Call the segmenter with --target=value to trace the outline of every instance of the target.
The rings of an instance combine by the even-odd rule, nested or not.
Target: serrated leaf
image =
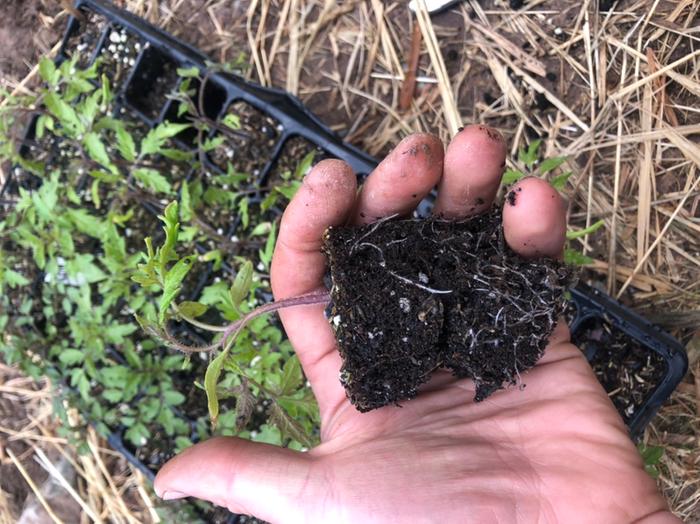
[[[141,142],[140,149],[140,154],[143,155],[158,153],[164,145],[168,138],[172,138],[191,126],[190,124],[169,123],[169,121],[165,121],[149,131],[149,132]]]
[[[198,302],[190,301],[185,301],[179,304],[178,303],[178,308],[182,315],[191,318],[196,318],[202,315],[207,311],[208,307],[204,304]]]
[[[270,420],[280,431],[284,438],[290,438],[297,441],[307,448],[313,447],[313,442],[302,426],[283,409],[278,403],[273,401],[269,409]]]
[[[66,209],[66,214],[77,229],[81,232],[94,238],[102,238],[106,228],[106,223],[103,222],[98,218],[92,215],[84,209]]]
[[[546,174],[556,168],[563,164],[567,159],[567,157],[554,157],[552,158],[548,158],[542,161],[538,168],[539,173],[542,175]]]
[[[232,302],[235,307],[238,307],[243,300],[248,296],[252,284],[253,270],[253,264],[249,261],[245,261],[240,268],[230,289],[230,295]]]
[[[292,355],[285,363],[283,367],[281,380],[280,383],[280,395],[289,395],[296,391],[302,383],[303,379],[303,375],[300,362],[296,355]]]
[[[519,161],[523,163],[528,169],[532,168],[536,162],[538,157],[538,151],[541,144],[541,139],[536,139],[530,143],[527,149],[521,148],[518,155]]]
[[[228,348],[219,354],[215,359],[210,362],[205,373],[204,387],[207,397],[208,409],[212,427],[215,428],[217,423],[219,412],[219,404],[216,387],[225,362],[228,357]]]
[[[555,189],[559,191],[563,190],[566,185],[566,183],[571,176],[572,176],[572,172],[567,172],[560,175],[553,177],[550,181],[550,185]]]
[[[65,128],[69,129],[74,133],[78,133],[83,130],[82,125],[74,109],[54,92],[50,92],[45,95],[44,99],[44,103],[53,116],[57,118]]]
[[[124,159],[131,162],[135,161],[137,153],[135,144],[133,138],[123,125],[119,125],[116,130],[117,146],[120,153]]]
[[[567,231],[566,236],[568,240],[576,239],[593,233],[602,227],[605,223],[603,219],[601,219],[596,222],[588,227],[580,230],[574,231]]]
[[[165,320],[165,314],[169,306],[179,293],[182,282],[191,268],[194,257],[190,256],[179,260],[167,273],[164,278],[164,284],[163,293],[159,305],[159,319],[162,324]]]
[[[253,413],[256,403],[256,399],[250,390],[247,379],[243,376],[241,379],[241,385],[236,388],[236,392],[235,421],[236,421],[235,428],[237,433],[242,431],[248,424]]]
[[[172,194],[172,187],[169,181],[161,173],[154,169],[150,168],[139,168],[133,171],[133,177],[138,180],[146,187],[157,193]]]

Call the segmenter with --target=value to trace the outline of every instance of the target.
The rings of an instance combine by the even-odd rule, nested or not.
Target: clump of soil
[[[332,288],[331,324],[334,328],[343,361],[341,380],[351,401],[360,412],[413,398],[437,368],[450,368],[456,376],[472,378],[476,385],[475,401],[483,400],[496,390],[518,382],[522,373],[533,366],[542,355],[548,338],[565,307],[564,292],[574,280],[572,269],[553,259],[524,260],[509,249],[503,237],[500,211],[494,209],[490,213],[459,222],[450,222],[438,218],[383,221],[359,228],[330,228],[324,236],[324,250],[330,261]]]
[[[603,386],[623,419],[627,423],[659,385],[666,374],[666,363],[662,357],[601,318],[591,318],[583,323],[573,335],[572,342],[585,353],[599,381]]]

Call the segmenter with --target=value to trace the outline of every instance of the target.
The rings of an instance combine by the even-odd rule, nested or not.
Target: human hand
[[[273,522],[636,522],[676,522],[647,473],[622,421],[579,350],[570,343],[567,327],[559,325],[539,363],[522,377],[526,388],[499,391],[479,404],[473,402],[474,382],[455,378],[447,371],[437,371],[415,400],[361,414],[348,401],[338,378],[341,360],[322,305],[287,309],[279,314],[318,400],[321,417],[321,445],[304,453],[234,438],[216,438],[193,446],[164,466],[155,480],[155,491],[166,500],[192,496]],[[498,189],[507,151],[500,134],[483,126],[471,126],[458,133],[443,155],[442,143],[429,135],[412,135],[403,140],[370,176],[358,195],[355,176],[346,164],[334,159],[318,163],[284,213],[272,266],[272,285],[277,300],[322,289],[326,261],[320,250],[322,233],[331,225],[367,223],[392,214],[407,215],[435,185],[439,185],[435,211],[453,219],[489,210]],[[565,210],[559,194],[541,179],[522,179],[516,205],[504,207],[503,228],[509,245],[525,257],[538,253],[557,257],[562,251],[565,237]]]

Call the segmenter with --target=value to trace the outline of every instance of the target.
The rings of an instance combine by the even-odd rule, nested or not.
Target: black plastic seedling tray
[[[262,153],[259,168],[254,170],[250,187],[260,187],[268,182],[286,146],[301,138],[315,146],[323,156],[341,158],[350,164],[359,177],[365,177],[378,164],[375,159],[351,145],[345,143],[305,108],[299,100],[282,90],[261,87],[230,73],[220,71],[199,51],[152,26],[137,16],[117,8],[106,0],[77,0],[76,7],[86,12],[102,16],[108,22],[98,35],[93,35],[91,61],[109,44],[113,30],[125,31],[140,43],[127,62],[127,71],[115,89],[118,94],[118,110],[124,108],[134,113],[151,128],[164,120],[178,121],[176,102],[166,96],[178,86],[177,68],[198,68],[204,81],[196,85],[200,88],[204,114],[213,121],[220,119],[233,105],[243,103],[256,109],[269,119],[270,145],[268,151]],[[659,407],[670,395],[687,371],[687,358],[681,345],[673,338],[603,293],[580,284],[572,293],[572,304],[575,311],[571,325],[574,341],[587,333],[593,322],[598,330],[603,323],[606,330],[619,334],[641,351],[646,351],[661,363],[662,372],[640,403],[623,414],[633,439],[639,437]],[[155,474],[127,448],[117,433],[109,438],[110,443],[149,477]],[[68,43],[79,32],[80,21],[70,18],[57,61],[65,60]],[[0,189],[0,205],[8,195],[16,194],[18,182],[11,174],[5,186]],[[594,345],[588,344],[585,349],[587,357],[593,362],[600,354]],[[185,135],[184,145],[193,145],[193,137]],[[209,158],[210,169],[217,170],[216,159]],[[33,132],[30,126],[27,132],[30,139]]]

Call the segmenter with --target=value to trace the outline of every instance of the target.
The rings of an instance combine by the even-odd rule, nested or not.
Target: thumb
[[[234,513],[250,514],[268,521],[298,522],[304,517],[300,512],[300,501],[308,497],[310,492],[318,488],[311,473],[313,458],[307,454],[266,444],[256,443],[232,437],[217,437],[190,447],[164,465],[155,478],[154,487],[157,495],[165,500],[172,500],[190,496],[209,501],[217,505],[226,507]]]

